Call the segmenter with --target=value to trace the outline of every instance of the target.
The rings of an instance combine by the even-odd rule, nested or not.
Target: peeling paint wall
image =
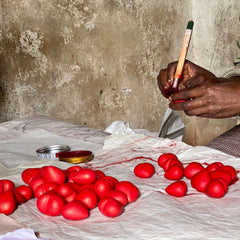
[[[102,130],[115,120],[129,121],[131,128],[143,128],[153,131],[158,131],[164,114],[169,102],[162,97],[158,89],[156,78],[160,69],[166,66],[168,62],[177,60],[179,54],[186,25],[189,19],[193,19],[195,23],[195,31],[188,56],[189,60],[196,60],[201,64],[220,74],[232,66],[232,60],[236,53],[236,47],[232,46],[239,35],[238,11],[240,4],[238,0],[219,1],[225,3],[220,5],[218,0],[206,1],[181,0],[176,1],[164,0],[63,0],[1,0],[0,5],[0,121],[5,121],[39,115],[45,115]],[[194,142],[196,129],[196,124],[192,124],[194,118],[183,117],[190,132],[187,136],[187,142]],[[222,64],[223,57],[228,56],[228,63]],[[207,20],[202,21],[205,11],[208,15]],[[203,38],[209,33],[208,41]],[[220,49],[227,44],[228,48]]]

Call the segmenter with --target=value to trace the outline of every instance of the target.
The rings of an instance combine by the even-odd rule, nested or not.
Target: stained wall
[[[236,41],[240,35],[239,14],[240,4],[239,0],[207,1],[182,0],[177,1],[165,0],[87,0],[1,0],[0,5],[0,121],[5,121],[39,115],[43,115],[68,121],[93,128],[103,130],[111,123],[116,120],[128,121],[131,128],[143,128],[152,131],[158,131],[164,114],[168,106],[168,102],[160,93],[157,86],[156,77],[160,69],[166,67],[168,62],[177,60],[180,50],[186,25],[189,19],[193,19],[195,23],[193,39],[188,54],[188,58],[213,71],[220,75],[233,66],[233,60],[237,55]],[[236,119],[217,122],[217,129],[207,132],[204,137],[198,133],[203,131],[198,127],[206,120],[190,117],[180,114],[188,129],[185,135],[185,141],[194,145],[201,144],[235,124]]]

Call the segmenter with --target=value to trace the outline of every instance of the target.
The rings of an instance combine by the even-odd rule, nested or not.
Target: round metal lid
[[[72,149],[67,145],[50,145],[52,146],[48,146],[42,147],[36,150],[37,156],[42,159],[56,159],[60,156],[58,155],[62,152],[69,151]]]

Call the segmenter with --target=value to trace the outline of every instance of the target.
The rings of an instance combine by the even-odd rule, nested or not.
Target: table
[[[190,186],[190,182],[186,179],[189,189],[186,197],[178,198],[170,196],[165,193],[165,188],[172,182],[163,177],[164,171],[157,165],[157,159],[162,153],[171,152],[177,155],[180,161],[185,165],[193,161],[197,161],[204,164],[219,161],[227,165],[231,165],[240,170],[240,159],[211,148],[202,146],[192,147],[180,141],[147,136],[142,134],[110,135],[104,132],[45,117],[36,117],[27,119],[11,121],[0,124],[0,179],[7,178],[12,180],[17,184],[23,184],[20,174],[23,170],[30,167],[38,167],[50,165],[65,169],[74,164],[53,160],[39,160],[36,155],[36,149],[45,145],[60,144],[67,144],[74,150],[91,150],[94,154],[94,159],[88,163],[81,164],[81,166],[102,170],[105,174],[115,177],[120,181],[125,180],[130,181],[138,187],[141,194],[138,200],[126,206],[123,214],[115,218],[108,218],[102,215],[97,208],[91,210],[89,218],[79,221],[66,220],[62,216],[52,217],[41,214],[36,207],[36,198],[32,199],[21,205],[10,216],[0,215],[1,222],[8,223],[0,225],[0,233],[23,227],[29,228],[38,233],[41,238],[52,239],[77,239],[114,239],[118,240],[133,239],[158,239],[168,240],[179,239],[183,240],[206,239],[216,240],[225,239],[238,240],[240,235],[239,209],[240,197],[239,182],[229,187],[228,193],[221,199],[211,198],[202,193],[198,192]],[[140,179],[133,174],[134,167],[141,162],[150,162],[155,166],[156,172],[150,179]]]

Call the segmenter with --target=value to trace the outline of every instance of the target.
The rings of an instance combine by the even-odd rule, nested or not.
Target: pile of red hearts
[[[83,168],[79,166],[72,166],[65,170],[62,170],[54,166],[45,166],[41,168],[29,168],[24,170],[21,175],[22,179],[26,185],[21,185],[15,188],[15,183],[8,179],[4,179],[0,180],[0,213],[8,215],[12,213],[18,205],[25,202],[33,197],[37,197],[37,208],[42,213],[51,216],[57,216],[61,215],[65,218],[71,220],[80,220],[89,217],[91,210],[97,206],[102,214],[108,217],[116,217],[122,214],[126,205],[133,202],[139,198],[139,190],[135,185],[128,181],[119,181],[115,178],[111,176],[106,176],[101,170],[94,170],[87,168]]]
[[[158,159],[158,165],[165,171],[164,178],[175,181],[168,186],[167,186],[165,190],[168,194],[173,196],[180,197],[185,196],[187,192],[187,186],[186,182],[181,179],[185,177],[191,181],[191,186],[198,191],[204,193],[210,197],[216,198],[220,198],[224,196],[227,192],[230,185],[234,184],[237,180],[237,176],[236,169],[229,165],[224,165],[220,162],[214,162],[210,164],[205,168],[201,163],[196,162],[192,162],[185,167],[185,169],[183,165],[175,154],[169,153],[165,153],[160,155]],[[140,163],[134,168],[134,172],[136,176],[143,178],[148,178],[152,176],[155,172],[154,166],[150,163]]]

